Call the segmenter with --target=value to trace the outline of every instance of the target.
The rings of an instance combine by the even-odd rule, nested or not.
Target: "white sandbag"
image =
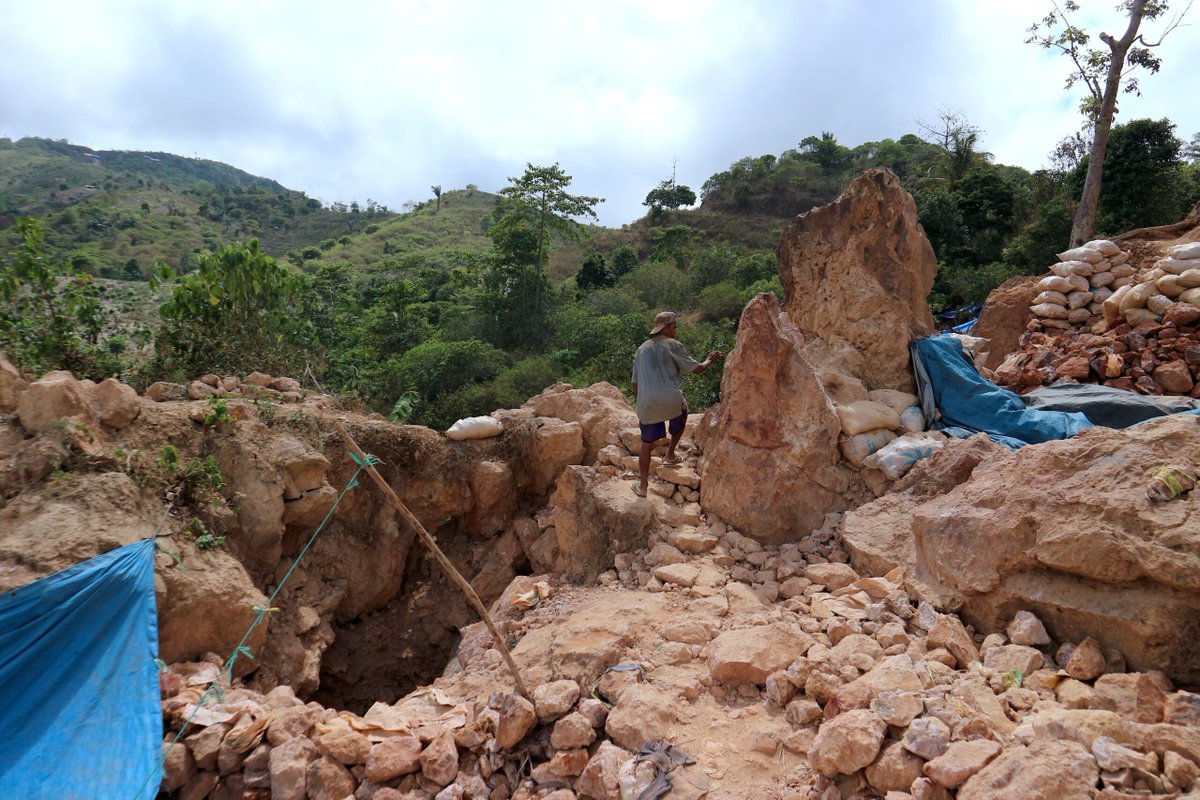
[[[890,480],[897,480],[905,475],[916,462],[931,455],[945,445],[946,436],[937,432],[926,432],[901,436],[864,460],[864,466],[882,470]]]
[[[1087,291],[1091,288],[1087,278],[1079,275],[1073,275],[1067,278],[1072,287],[1072,291]]]
[[[1102,256],[1109,257],[1118,254],[1122,252],[1119,246],[1110,240],[1101,239],[1086,242],[1083,247],[1095,249],[1101,252]]]
[[[1091,316],[1090,310],[1086,308],[1078,308],[1069,311],[1068,314],[1067,321],[1074,325],[1083,323],[1089,320]]]
[[[461,418],[453,424],[446,432],[448,438],[458,441],[464,440],[490,438],[500,435],[503,431],[503,427],[500,422],[492,417],[485,416]]]
[[[1068,268],[1065,277],[1072,275],[1079,275],[1085,277],[1089,276],[1095,272],[1103,270],[1098,268],[1100,264],[1094,265],[1088,262],[1080,261],[1071,261],[1069,262],[1061,262]]]
[[[1189,269],[1178,275],[1178,283],[1186,289],[1188,289],[1200,287],[1200,267],[1193,269]]]
[[[1162,270],[1167,273],[1176,275],[1181,274],[1186,270],[1200,266],[1200,261],[1189,260],[1170,258],[1166,258],[1158,260],[1154,263],[1154,267]]]
[[[1068,314],[1067,309],[1063,306],[1052,303],[1043,303],[1029,307],[1034,316],[1045,319],[1066,319]]]
[[[896,438],[897,434],[887,429],[877,429],[845,438],[840,444],[841,451],[846,459],[855,466],[862,466],[865,459]]]
[[[1168,256],[1178,259],[1200,259],[1200,242],[1192,242],[1175,245],[1168,250]]]
[[[1103,302],[1113,295],[1113,291],[1106,287],[1103,287],[1093,290],[1093,302],[1099,303]]]
[[[863,400],[835,407],[844,432],[851,436],[873,430],[881,428],[894,430],[900,426],[899,414],[884,404],[868,400]]]
[[[868,392],[868,399],[874,402],[882,404],[890,408],[899,415],[907,407],[919,404],[919,399],[915,394],[891,389],[878,389]]]
[[[1156,280],[1156,284],[1160,293],[1168,297],[1173,298],[1179,297],[1188,287],[1183,286],[1180,282],[1180,276],[1174,275],[1166,275]]]
[[[1144,282],[1133,287],[1125,294],[1120,303],[1120,312],[1124,315],[1128,310],[1136,308],[1144,308],[1148,299],[1158,292],[1156,283],[1150,282]]]
[[[1130,290],[1129,285],[1116,289],[1110,297],[1103,301],[1104,313],[1105,319],[1108,324],[1113,325],[1121,318],[1120,305],[1126,295]]]
[[[1060,292],[1052,291],[1043,291],[1035,297],[1033,305],[1045,303],[1052,303],[1057,305],[1068,306],[1068,297]]]
[[[1186,302],[1196,306],[1200,307],[1200,288],[1199,288],[1185,290],[1177,299],[1182,302]]]
[[[1092,263],[1100,261],[1105,255],[1099,250],[1091,247],[1084,246],[1071,249],[1057,255],[1060,261],[1069,261],[1080,260]]]
[[[901,428],[907,433],[916,433],[924,431],[926,427],[924,415],[921,409],[917,406],[913,405],[905,409],[900,415],[901,423]]]
[[[1115,266],[1125,264],[1129,258],[1129,254],[1123,251],[1108,258],[1110,265]]]
[[[1101,260],[1091,265],[1091,273],[1107,271],[1112,265],[1108,258],[1102,258]]]
[[[1122,287],[1134,285],[1135,280],[1134,276],[1130,275],[1131,276],[1119,277],[1115,278],[1108,288],[1115,290]]]
[[[1174,300],[1162,294],[1155,294],[1147,300],[1146,309],[1156,314],[1161,315],[1165,313],[1171,306],[1175,304]]]
[[[1066,294],[1076,289],[1068,278],[1059,276],[1047,276],[1038,282],[1037,287],[1040,291],[1057,291]]]
[[[1103,302],[1091,302],[1088,307],[1088,311],[1094,316],[1102,316],[1104,312]]]
[[[1153,312],[1146,308],[1129,308],[1124,314],[1125,321],[1130,325],[1134,327],[1145,323],[1161,321],[1161,317]]]
[[[1089,284],[1094,288],[1101,288],[1109,286],[1116,278],[1110,270],[1105,272],[1095,273],[1089,277]]]
[[[1061,277],[1067,277],[1072,274],[1072,265],[1076,263],[1088,263],[1086,262],[1059,262],[1049,266],[1049,272],[1053,275]]]
[[[1132,265],[1126,264],[1112,265],[1109,270],[1115,278],[1122,278],[1134,275],[1136,271]]]
[[[1071,293],[1067,297],[1068,302],[1067,307],[1071,310],[1081,308],[1089,304],[1093,298],[1093,292],[1089,291],[1079,291]]]
[[[988,354],[986,348],[990,340],[952,332],[944,335],[957,339],[961,346],[965,355],[971,359],[977,370],[981,370]]]

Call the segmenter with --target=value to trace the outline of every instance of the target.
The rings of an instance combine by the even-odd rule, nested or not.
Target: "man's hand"
[[[707,357],[706,361],[710,363],[720,360],[724,355],[718,350],[714,350],[709,353]]]

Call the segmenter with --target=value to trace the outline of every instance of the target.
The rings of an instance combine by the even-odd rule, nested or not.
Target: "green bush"
[[[745,291],[733,281],[728,280],[705,287],[700,293],[699,300],[699,307],[707,319],[713,320],[718,319],[739,317],[745,302]]]
[[[678,311],[693,308],[695,299],[689,277],[672,264],[661,262],[648,262],[637,267],[618,281],[617,288],[627,288],[649,309],[659,310],[668,309]]]
[[[425,404],[469,384],[493,379],[503,368],[507,357],[503,352],[482,341],[467,340],[463,341],[429,341],[412,348],[394,362],[393,375],[394,384],[404,390],[414,390]],[[416,417],[421,417],[420,405]]]

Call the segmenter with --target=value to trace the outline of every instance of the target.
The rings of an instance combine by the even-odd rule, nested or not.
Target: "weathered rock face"
[[[987,355],[983,362],[985,368],[993,370],[1003,362],[1007,355],[1020,349],[1019,339],[1026,329],[1026,325],[1032,317],[1030,306],[1040,290],[1037,286],[1039,276],[1019,276],[1010,279],[990,292],[971,335],[989,340],[983,347]]]
[[[610,568],[617,553],[644,546],[650,529],[657,523],[652,502],[633,494],[626,483],[603,480],[592,468],[573,466],[566,469],[559,480],[554,498],[554,515],[559,557],[556,568],[572,581],[591,581],[602,572]]]
[[[26,382],[19,371],[0,353],[0,413],[9,414],[13,413],[17,407],[17,397],[26,386]]]
[[[964,483],[945,494],[928,499],[891,494],[848,515],[842,532],[855,564],[868,563],[873,567],[904,564],[934,587],[930,600],[951,607],[960,604],[962,613],[985,631],[1001,630],[1019,609],[1031,610],[1042,619],[1051,635],[1059,641],[1078,641],[1090,635],[1106,647],[1121,651],[1133,669],[1160,669],[1179,683],[1200,681],[1200,623],[1194,611],[1200,601],[1200,508],[1193,493],[1163,503],[1146,499],[1145,488],[1156,468],[1179,460],[1180,454],[1200,452],[1200,417],[1176,414],[1123,431],[1095,427],[1070,440],[1035,445],[984,460]],[[880,531],[891,531],[890,540],[881,539]]]
[[[808,341],[809,356],[824,366],[835,366],[875,389],[885,388],[911,390],[913,383],[909,366],[908,341],[932,333],[933,320],[925,299],[932,287],[937,265],[935,254],[918,222],[915,204],[894,174],[885,169],[873,169],[861,174],[835,202],[797,217],[785,232],[777,250],[781,279],[788,298],[787,312]]]
[[[778,542],[796,538],[820,526],[826,511],[845,509],[852,475],[840,462],[837,447],[841,427],[833,406],[804,351],[804,339],[772,294],[759,294],[743,310],[736,345],[725,367],[721,390],[722,402],[705,414],[698,433],[703,443],[701,505],[744,533],[762,541]]]
[[[538,416],[555,418],[580,424],[585,448],[583,463],[590,464],[595,462],[599,450],[605,446],[608,433],[637,427],[636,414],[626,398],[617,387],[604,381],[585,388],[576,389],[569,384],[559,384],[549,387],[523,405],[522,409],[530,409]]]
[[[86,387],[68,371],[54,371],[29,384],[17,397],[17,414],[23,427],[30,433],[41,433],[48,430],[62,418],[78,418],[91,423],[95,418]]]

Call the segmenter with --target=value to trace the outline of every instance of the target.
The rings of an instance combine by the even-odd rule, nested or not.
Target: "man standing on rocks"
[[[640,481],[633,484],[634,493],[645,498],[647,492],[652,449],[655,443],[671,433],[665,463],[677,463],[676,448],[685,427],[688,411],[680,386],[681,373],[701,373],[722,357],[721,351],[711,351],[703,362],[696,361],[676,338],[676,313],[664,310],[656,316],[650,338],[639,347],[633,364],[632,381],[641,436],[639,459]]]

